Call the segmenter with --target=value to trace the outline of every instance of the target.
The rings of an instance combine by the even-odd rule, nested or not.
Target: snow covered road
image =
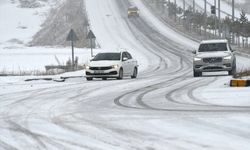
[[[241,149],[248,150],[250,141],[250,96],[249,88],[243,89],[235,89],[223,84],[231,78],[222,74],[218,76],[210,75],[199,78],[192,78],[192,60],[191,47],[186,43],[191,40],[183,38],[179,41],[173,41],[178,35],[172,37],[173,31],[159,22],[154,16],[142,15],[148,12],[139,0],[133,2],[141,8],[142,17],[127,19],[127,8],[130,4],[127,0],[85,0],[91,26],[101,47],[105,49],[116,50],[120,48],[128,49],[139,61],[140,65],[139,79],[109,80],[105,81],[99,80],[88,82],[83,78],[68,79],[65,83],[56,83],[49,81],[16,82],[0,83],[0,102],[0,149],[76,149],[99,150],[164,150],[168,149],[175,150],[236,150]],[[238,59],[240,66],[250,64],[249,59]]]

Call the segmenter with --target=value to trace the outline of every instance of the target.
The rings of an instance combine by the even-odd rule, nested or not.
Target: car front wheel
[[[138,73],[138,70],[135,66],[133,73],[134,74],[130,77],[132,78],[136,78]]]
[[[122,67],[119,71],[119,75],[117,79],[122,80],[123,78],[123,70]]]

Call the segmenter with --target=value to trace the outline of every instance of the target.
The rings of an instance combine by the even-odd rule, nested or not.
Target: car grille
[[[216,67],[205,67],[204,70],[217,70],[224,69],[222,67],[218,67],[214,66]]]
[[[108,70],[113,68],[110,66],[108,67],[91,67],[88,69],[93,70]]]
[[[111,71],[113,72],[105,73],[94,73],[86,72],[86,75],[117,75],[119,73],[116,71]]]
[[[222,62],[222,58],[220,57],[214,57],[210,58],[203,58],[203,62],[206,63],[217,63]]]

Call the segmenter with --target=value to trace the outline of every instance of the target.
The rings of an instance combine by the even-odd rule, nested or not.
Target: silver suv
[[[209,72],[224,71],[228,71],[228,75],[232,75],[235,73],[236,69],[236,58],[234,52],[230,46],[227,40],[206,40],[201,42],[198,50],[193,51],[194,55],[193,62],[193,73],[194,77],[197,77],[202,76],[202,72]]]

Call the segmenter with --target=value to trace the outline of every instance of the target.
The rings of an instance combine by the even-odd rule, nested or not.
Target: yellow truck
[[[128,18],[133,17],[139,17],[139,11],[138,7],[134,6],[132,6],[128,8]]]

